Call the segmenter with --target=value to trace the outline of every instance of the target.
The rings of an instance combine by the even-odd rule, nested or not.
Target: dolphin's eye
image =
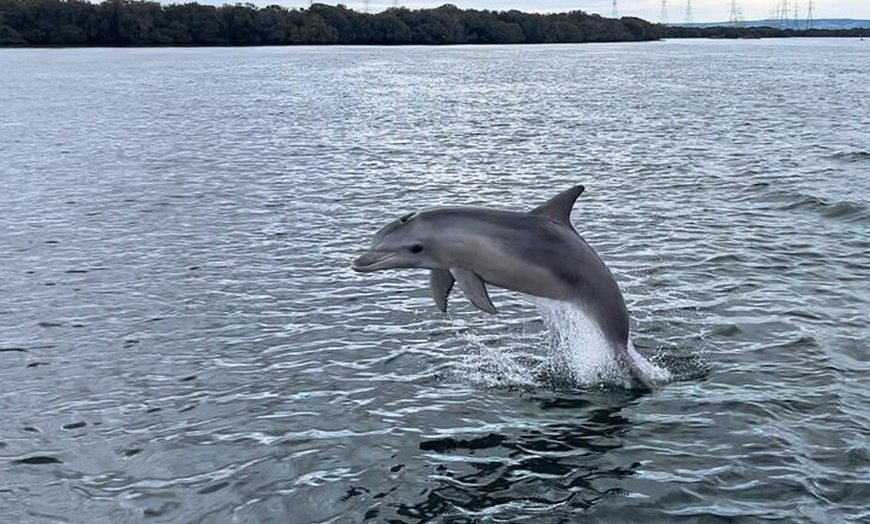
[[[417,214],[416,212],[412,212],[399,218],[399,223],[404,224],[408,222],[416,216]]]
[[[413,244],[409,249],[410,252],[415,254],[418,253],[422,252],[424,248],[421,244]]]

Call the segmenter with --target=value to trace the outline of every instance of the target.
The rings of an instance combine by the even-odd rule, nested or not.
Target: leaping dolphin
[[[631,377],[633,386],[648,389],[652,386],[637,365],[637,359],[643,359],[634,350],[629,338],[629,314],[622,294],[612,274],[600,258],[572,226],[570,215],[576,200],[586,188],[577,184],[527,213],[474,207],[441,207],[408,214],[382,228],[373,238],[371,249],[354,260],[353,269],[361,273],[400,268],[430,268],[430,283],[436,306],[446,312],[448,296],[455,281],[470,301],[479,309],[492,314],[497,312],[487,292],[486,283],[533,296],[571,303],[582,310],[599,328],[612,350],[616,361]]]

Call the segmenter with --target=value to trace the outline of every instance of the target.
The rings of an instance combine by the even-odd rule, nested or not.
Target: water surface
[[[524,522],[860,522],[870,519],[870,359],[867,348],[870,296],[870,47],[856,40],[793,39],[782,41],[696,41],[614,45],[416,48],[81,49],[0,51],[0,465],[0,520],[11,522],[336,522],[473,523]],[[534,307],[514,293],[492,292],[499,316],[484,315],[455,293],[448,315],[436,311],[421,271],[356,275],[349,265],[381,225],[409,211],[444,203],[529,209],[576,182],[586,184],[573,221],[616,274],[628,300],[637,347],[673,372],[675,379],[647,396],[612,388],[584,388],[535,372],[548,357],[548,336]]]

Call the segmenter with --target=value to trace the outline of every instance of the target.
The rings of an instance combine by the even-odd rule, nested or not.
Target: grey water
[[[554,523],[868,522],[870,504],[870,46],[855,39],[795,39],[548,46],[2,50],[0,60],[0,522]],[[419,208],[450,204],[529,209],[576,182],[587,186],[573,214],[575,226],[611,268],[627,296],[637,348],[673,376],[651,394],[573,382],[547,366],[552,338],[534,305],[517,294],[493,290],[498,316],[477,312],[456,290],[447,315],[436,311],[422,270],[355,275],[349,264],[384,223]]]

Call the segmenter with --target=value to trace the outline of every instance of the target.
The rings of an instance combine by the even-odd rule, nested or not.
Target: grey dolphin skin
[[[497,311],[488,295],[485,283],[534,296],[572,303],[595,322],[612,348],[616,360],[632,379],[633,387],[649,389],[651,384],[634,364],[629,351],[629,314],[622,294],[612,274],[600,258],[571,225],[570,215],[576,200],[584,191],[584,186],[577,184],[529,212],[517,212],[475,207],[440,207],[406,215],[382,228],[373,238],[371,249],[354,260],[353,269],[359,273],[401,268],[423,268],[431,270],[430,283],[436,306],[446,312],[448,296],[455,282],[476,307],[490,314]]]

